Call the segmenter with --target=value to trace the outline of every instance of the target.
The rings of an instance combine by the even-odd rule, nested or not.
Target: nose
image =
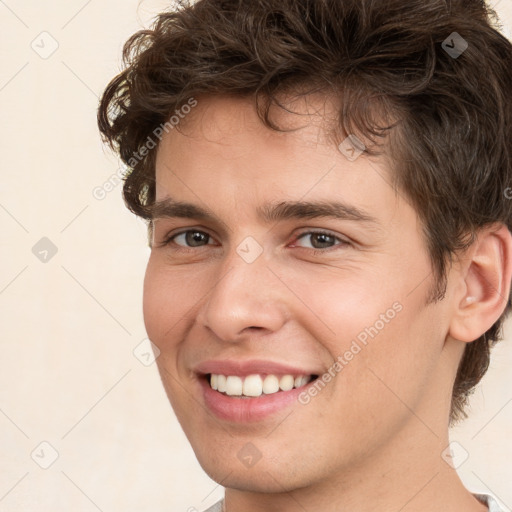
[[[269,267],[264,254],[251,263],[247,263],[235,251],[230,258],[224,262],[219,278],[199,309],[196,320],[200,325],[209,329],[219,338],[224,341],[237,342],[248,336],[263,335],[278,331],[286,322],[289,317],[289,312],[287,306],[287,289]]]

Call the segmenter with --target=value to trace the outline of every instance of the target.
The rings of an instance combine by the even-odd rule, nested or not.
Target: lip
[[[262,360],[212,360],[200,363],[195,367],[194,371],[200,375],[213,374],[230,375],[243,377],[253,374],[264,374],[286,375],[288,374],[296,376],[305,375],[305,376],[322,374],[324,370],[312,369],[307,369],[296,367],[281,363]]]
[[[263,394],[259,397],[248,397],[244,398],[228,396],[212,389],[208,381],[208,375],[212,373],[226,375],[234,375],[242,377],[253,374],[267,375],[267,374],[300,376],[321,375],[324,371],[304,369],[276,362],[257,360],[244,361],[224,360],[213,360],[201,363],[195,368],[202,391],[204,403],[209,410],[219,419],[233,423],[248,423],[262,421],[282,410],[298,403],[298,397],[314,380],[299,388],[294,388],[288,391],[281,391],[267,395]]]
[[[248,423],[261,421],[286,408],[298,403],[298,397],[313,381],[299,388],[294,388],[288,391],[280,391],[273,394],[265,395],[250,398],[230,397],[212,389],[209,384],[206,378],[201,378],[200,383],[203,393],[204,402],[207,407],[217,418],[233,423]]]

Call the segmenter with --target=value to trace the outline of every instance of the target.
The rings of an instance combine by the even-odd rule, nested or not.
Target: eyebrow
[[[257,208],[258,218],[267,224],[290,219],[304,219],[327,218],[355,221],[376,225],[380,225],[379,221],[360,208],[337,201],[318,201],[314,202],[296,201],[269,202]],[[190,218],[221,222],[219,218],[210,211],[199,206],[187,202],[175,201],[171,198],[165,198],[149,206],[150,220],[165,218]]]

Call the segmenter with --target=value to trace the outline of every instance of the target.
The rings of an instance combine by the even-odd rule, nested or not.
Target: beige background
[[[167,402],[154,364],[146,366],[132,353],[145,337],[141,308],[141,287],[148,253],[144,225],[124,209],[118,185],[100,201],[93,196],[93,191],[115,177],[119,162],[102,147],[94,119],[99,95],[110,78],[119,71],[122,42],[171,2],[123,0],[57,0],[41,2],[33,0],[0,0],[0,90],[2,183],[0,189],[1,262],[0,271],[0,511],[54,511],[152,512],[200,510],[220,498],[223,489],[203,474]],[[512,458],[512,331],[509,326],[507,341],[495,350],[491,370],[474,396],[472,418],[451,433],[470,455],[458,470],[471,490],[495,493],[511,511],[510,462]],[[504,23],[512,27],[512,1],[496,2]],[[45,236],[58,248],[53,258],[44,241],[34,255],[32,248]],[[136,352],[144,362],[144,347]]]

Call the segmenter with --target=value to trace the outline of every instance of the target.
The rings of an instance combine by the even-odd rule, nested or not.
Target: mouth
[[[193,370],[197,379],[205,406],[218,418],[233,424],[239,424],[262,421],[270,419],[276,414],[290,408],[298,405],[302,407],[299,397],[321,374],[321,370],[314,368],[307,369],[304,365],[292,366],[284,362],[265,360],[248,360],[219,359],[201,362]]]
[[[294,389],[300,389],[306,386],[319,376],[314,374],[309,375],[299,374],[261,374],[257,373],[246,375],[227,375],[216,373],[211,373],[203,376],[211,390],[215,391],[227,397],[243,399],[253,399],[261,397],[265,395],[272,395],[290,391]]]

